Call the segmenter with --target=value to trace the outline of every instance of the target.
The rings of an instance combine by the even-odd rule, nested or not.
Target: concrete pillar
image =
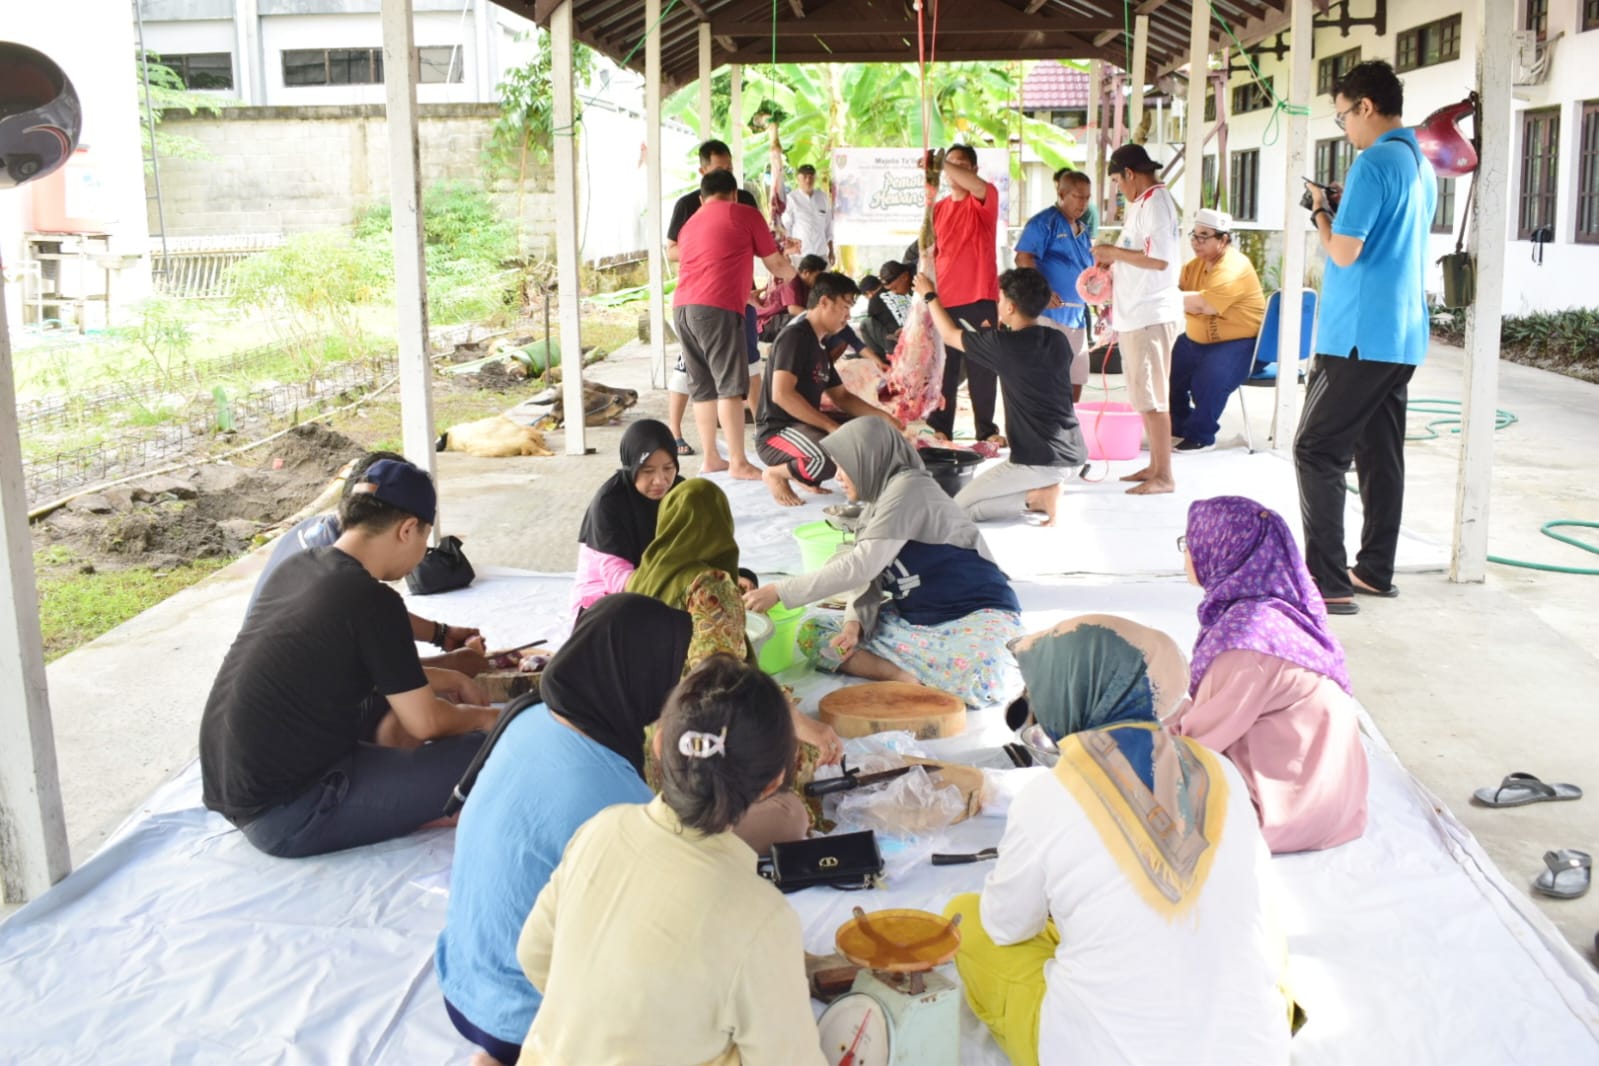
[[[1467,314],[1460,457],[1458,471],[1450,577],[1453,582],[1481,582],[1485,580],[1492,471],[1492,454],[1497,398],[1497,372],[1502,314],[1507,222],[1498,207],[1509,202],[1509,168],[1512,139],[1511,74],[1513,47],[1512,6],[1497,0],[1476,0],[1475,6],[1480,30],[1477,40],[1476,69],[1481,108],[1481,155],[1474,194],[1477,204],[1494,206],[1473,212],[1468,245],[1475,253],[1477,273],[1476,297]]]
[[[429,341],[416,88],[417,77],[411,0],[382,0],[381,17],[382,24],[391,211],[392,215],[403,450],[408,460],[432,474],[435,467],[431,383],[432,367]],[[435,536],[443,523],[435,522]]]
[[[645,23],[647,27],[645,54],[646,186],[646,231],[649,235],[648,254],[650,344],[655,372],[662,388],[666,385],[665,318],[663,305],[664,261],[662,211],[661,63],[660,0],[645,0]]]
[[[729,117],[729,128],[727,132],[727,139],[733,155],[733,172],[742,185],[743,177],[743,166],[742,162],[744,135],[744,128],[742,98],[742,65],[735,64],[730,67],[730,83],[731,87]]]
[[[0,278],[0,546],[5,554],[0,571],[0,721],[0,901],[19,904],[37,897],[71,870],[58,774],[37,604],[38,600],[17,420],[12,362],[2,278]],[[0,195],[0,204],[14,205],[14,197]]]
[[[1184,185],[1181,208],[1190,217],[1202,205],[1203,189],[1204,97],[1208,79],[1208,45],[1210,26],[1209,6],[1195,2],[1192,6],[1189,76],[1186,109],[1184,163]]]
[[[1278,351],[1280,371],[1275,386],[1275,412],[1270,442],[1274,451],[1287,452],[1295,436],[1300,395],[1297,373],[1287,369],[1297,366],[1301,342],[1301,308],[1306,256],[1306,216],[1299,204],[1304,189],[1302,177],[1312,172],[1308,161],[1309,115],[1292,114],[1285,116],[1285,148],[1287,155],[1284,198],[1284,252],[1282,261]],[[1312,0],[1292,0],[1290,11],[1290,50],[1287,95],[1290,104],[1308,106],[1312,96]]]
[[[560,339],[562,361],[565,454],[580,455],[586,452],[580,312],[581,291],[577,183],[577,127],[575,123],[573,52],[573,2],[566,0],[553,11],[549,24],[554,134],[552,148],[555,177],[555,200]]]
[[[1132,139],[1138,139],[1138,131],[1142,124],[1144,105],[1144,96],[1148,46],[1149,16],[1142,14],[1136,16],[1135,22],[1132,70],[1128,72],[1131,85],[1131,95],[1128,119],[1132,132]]]
[[[235,61],[237,66],[235,77],[235,88],[244,106],[265,106],[267,102],[264,56],[261,45],[260,20],[257,0],[234,0]]]
[[[710,23],[702,20],[698,25],[698,94],[701,141],[716,136],[713,131],[712,64],[712,35]]]
[[[473,68],[478,100],[493,100],[497,79],[497,64],[495,60],[495,32],[496,6],[488,0],[473,0],[475,54]]]

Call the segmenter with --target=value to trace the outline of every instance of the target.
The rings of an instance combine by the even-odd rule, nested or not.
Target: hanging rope
[[[1292,105],[1278,95],[1270,82],[1264,78],[1254,60],[1228,22],[1217,8],[1214,0],[1207,0],[1213,18],[1217,20],[1244,58],[1254,82],[1272,102],[1272,112],[1261,140],[1262,147],[1269,147],[1275,144],[1280,134],[1279,122],[1283,114],[1298,117],[1310,116],[1310,108],[1306,105]]]
[[[624,69],[647,41],[650,33],[656,28],[660,26],[681,0],[669,0],[654,24],[646,28],[643,34],[614,69]],[[581,113],[575,110],[574,118],[571,124],[552,128],[552,136],[575,137],[582,122]],[[613,70],[607,70],[599,89],[587,102],[591,104],[606,100],[613,76]]]

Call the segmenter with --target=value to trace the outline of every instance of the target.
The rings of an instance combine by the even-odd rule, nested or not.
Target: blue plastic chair
[[[1265,313],[1260,332],[1257,337],[1251,373],[1236,391],[1243,419],[1247,449],[1251,454],[1254,450],[1245,394],[1248,388],[1275,387],[1279,370],[1278,353],[1281,291],[1273,291],[1267,298]],[[1320,294],[1314,289],[1302,289],[1302,314],[1300,330],[1300,358],[1297,381],[1304,382],[1310,359],[1314,351],[1315,334]]]

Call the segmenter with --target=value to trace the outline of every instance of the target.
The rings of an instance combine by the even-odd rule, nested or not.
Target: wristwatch
[[[1311,215],[1313,223],[1317,216],[1324,214],[1328,216],[1330,224],[1335,219],[1333,212],[1324,206],[1316,208]]]
[[[932,291],[923,295],[924,303],[930,303],[938,299],[938,295],[936,291]]]
[[[443,622],[435,621],[432,643],[442,649],[446,648],[448,637],[448,631],[449,627]]]

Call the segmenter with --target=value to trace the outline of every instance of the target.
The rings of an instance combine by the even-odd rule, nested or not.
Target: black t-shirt
[[[700,193],[696,190],[683,195],[675,204],[668,226],[667,239],[674,242],[679,240],[680,233],[684,225],[698,210],[701,205]],[[757,202],[749,192],[741,188],[737,192],[737,202],[759,210]]]
[[[880,294],[875,294],[869,298],[868,307],[868,315],[871,320],[879,325],[886,333],[891,334],[898,332],[902,327],[901,321],[888,306]]]
[[[805,318],[797,318],[779,333],[770,350],[763,379],[759,406],[758,435],[764,440],[792,426],[806,424],[772,401],[772,390],[775,371],[789,371],[797,377],[796,390],[814,407],[819,409],[825,391],[842,385],[842,381],[812,327]]]
[[[1033,466],[1076,466],[1086,461],[1086,449],[1072,401],[1070,372],[1073,356],[1068,340],[1060,331],[1046,326],[1033,326],[1017,331],[998,329],[962,333],[963,355],[974,363],[997,373],[1003,386],[1004,408],[1012,463]]]
[[[295,796],[367,738],[387,710],[386,696],[411,691],[427,684],[412,636],[407,608],[397,592],[374,578],[355,558],[332,546],[312,549],[286,558],[265,581],[213,684],[201,722],[199,744],[205,805],[240,825]]]

